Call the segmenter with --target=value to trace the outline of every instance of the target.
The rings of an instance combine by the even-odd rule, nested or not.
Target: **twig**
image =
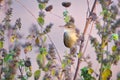
[[[100,70],[99,79],[97,80],[102,80],[102,73],[103,69],[102,71],[103,65],[103,61],[104,57],[103,59],[104,56],[102,51],[102,47],[100,53],[101,51],[101,61]],[[101,39],[102,39],[101,45],[103,45],[104,44],[103,35]],[[105,23],[104,21],[104,25],[105,27]],[[104,29],[104,28],[103,27],[103,29]]]
[[[50,14],[55,16],[58,17],[58,18],[63,20],[64,18],[52,12],[50,12]]]
[[[4,66],[1,66],[0,69],[0,80],[1,80],[2,72],[2,67]]]
[[[14,0],[21,5],[24,9],[26,9],[27,12],[31,14],[34,18],[36,21],[37,19],[31,11],[24,5],[18,0]]]
[[[83,55],[84,54],[87,48],[90,37],[90,35],[92,32],[94,26],[94,22],[93,21],[89,34],[85,47],[83,51]]]
[[[19,66],[19,70],[21,74],[21,79],[23,76],[22,67]]]
[[[37,19],[31,11],[24,5],[19,1],[18,0],[14,0],[17,2],[25,9],[33,16],[36,21],[37,21]],[[48,38],[54,46],[57,54],[61,63],[62,63],[61,58],[57,49],[54,43],[51,38],[48,34],[46,34]],[[42,28],[43,30],[43,27]]]
[[[86,15],[87,18],[88,16],[88,15],[90,12],[89,0],[87,0],[87,4],[88,8]]]
[[[62,61],[58,51],[54,43],[49,35],[47,33],[47,36],[53,45],[56,50],[58,56],[61,63],[62,63]]]
[[[101,61],[100,72],[99,79],[97,80],[102,80],[102,76],[101,78],[102,73],[103,69],[102,71],[103,63],[103,52],[101,56]]]
[[[80,61],[83,55],[82,53],[81,56],[78,58],[77,65],[75,73],[73,80],[77,80],[76,79],[80,65],[80,62],[82,61]],[[89,18],[88,19],[86,22],[83,34],[83,38],[85,36],[89,23],[90,25],[91,19]],[[90,14],[93,13],[94,10],[96,5],[97,0],[95,0],[91,11],[89,15],[89,17],[92,15]],[[81,41],[79,52],[80,54],[82,51],[84,41]]]

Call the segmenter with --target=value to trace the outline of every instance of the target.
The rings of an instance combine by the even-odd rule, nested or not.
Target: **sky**
[[[50,13],[46,12],[45,23],[45,25],[50,23],[50,22],[54,23],[54,27],[53,25],[51,32],[49,34],[56,47],[58,50],[58,51],[61,55],[62,56],[65,54],[63,53],[70,50],[64,46],[63,41],[63,36],[64,28],[59,27],[60,25],[64,25],[65,24],[63,20],[63,19],[60,18],[56,16],[55,15],[59,15],[58,16],[62,17],[63,10],[64,12],[66,8],[62,7],[61,3],[65,1],[68,1],[72,3],[72,5],[68,9],[69,13],[73,16],[75,20],[75,23],[76,27],[81,31],[79,32],[83,32],[84,26],[85,26],[86,18],[86,13],[88,8],[87,4],[87,0],[50,0],[48,4],[48,5],[52,4],[53,6],[53,8],[52,13]],[[28,33],[28,30],[31,25],[34,24],[38,25],[38,24],[34,17],[21,5],[17,2],[15,1],[17,0],[13,0],[12,6],[11,7],[13,8],[12,23],[14,23],[16,19],[20,17],[22,22],[22,26],[21,33],[25,35],[29,34]],[[38,6],[37,0],[18,0],[28,9],[29,9],[30,13],[31,11],[33,15],[37,18],[38,16],[39,11]],[[94,49],[90,47],[92,46],[89,44],[87,48],[86,54],[84,55],[88,55],[88,54],[92,57],[92,61],[94,69],[97,71],[98,71],[98,66],[99,66],[96,60],[96,54],[94,53]],[[113,68],[115,75],[114,73],[112,79],[115,80],[116,75],[117,71],[119,71],[118,67],[114,66],[111,68]],[[32,52],[29,56],[32,58],[33,62],[33,64],[37,65],[36,64],[35,61],[36,55],[33,53]],[[96,30],[94,26],[92,33],[91,34],[95,37],[99,37],[96,34]],[[97,5],[95,12],[99,14],[98,15],[100,14],[100,5]],[[2,10],[0,10],[0,17],[0,22],[3,18],[3,16],[1,16],[2,15],[4,15]],[[94,0],[89,0],[90,9],[92,7]],[[87,39],[90,28],[89,26],[86,36],[85,34],[85,38]],[[81,64],[82,66],[80,67],[82,67],[87,64],[83,63]],[[50,41],[47,42],[50,43]],[[54,14],[55,14],[54,16],[53,14]]]

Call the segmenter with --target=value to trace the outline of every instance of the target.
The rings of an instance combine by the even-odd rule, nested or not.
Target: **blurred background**
[[[80,31],[82,34],[85,25],[86,19],[86,14],[88,9],[87,0],[50,0],[48,4],[52,4],[53,5],[53,9],[51,13],[46,12],[45,20],[45,24],[49,24],[50,22],[54,24],[50,33],[49,34],[55,45],[61,57],[63,58],[63,54],[64,56],[65,52],[69,52],[69,49],[64,46],[63,39],[63,35],[64,29],[63,27],[59,27],[65,24],[63,18],[62,20],[63,15],[63,11],[65,11],[65,9],[61,4],[62,2],[67,1],[71,2],[73,4],[68,8],[69,14],[73,16],[75,20],[75,24],[76,26]],[[37,18],[39,14],[39,12],[37,0],[12,0],[12,4],[11,6],[13,9],[12,19],[12,23],[13,25],[16,20],[16,19],[21,18],[22,26],[20,33],[25,37],[29,34],[29,28],[34,24],[38,26],[39,27],[37,22],[35,18]],[[96,60],[96,55],[89,41],[88,46],[85,55],[85,56],[89,55],[91,58],[92,66],[93,68],[96,72],[99,71],[99,66],[100,66]],[[1,23],[5,16],[5,13],[8,7],[8,5],[5,5],[5,4],[4,0],[1,4],[2,7],[0,9],[0,23]],[[38,67],[36,63],[36,55],[37,53],[33,51],[28,54],[29,57],[31,58],[33,67],[33,71],[35,71],[36,67],[37,69]],[[120,61],[118,66],[112,66],[113,75],[111,80],[116,80],[116,75],[120,70]],[[101,8],[99,4],[98,3],[95,10],[98,16],[99,15],[100,15]],[[94,26],[92,33],[90,34],[95,37],[98,37],[96,33],[96,30]],[[90,28],[90,27],[89,27],[85,36],[85,40],[87,40],[89,34]],[[93,4],[94,0],[89,0],[89,4],[90,8],[90,10]],[[83,66],[87,65],[87,64],[83,62],[80,67],[82,68]],[[24,54],[21,54],[21,58],[24,57]],[[117,1],[118,0],[114,0],[114,5]],[[50,43],[49,39],[47,42],[48,43]],[[73,70],[73,75],[74,73],[74,68]],[[7,45],[6,43],[6,47],[7,49]],[[33,80],[32,78],[29,80]],[[32,15],[30,13],[31,11]],[[108,46],[111,47],[111,45]],[[26,7],[27,9],[24,8]],[[89,25],[91,26],[91,24]],[[76,60],[75,62],[77,62]],[[75,64],[76,66],[76,63]]]

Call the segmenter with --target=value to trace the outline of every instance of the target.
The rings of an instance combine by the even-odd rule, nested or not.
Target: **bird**
[[[69,22],[65,24],[64,27],[64,34],[63,39],[65,47],[70,48],[72,48],[76,43],[78,39],[75,25],[73,24],[75,23]]]

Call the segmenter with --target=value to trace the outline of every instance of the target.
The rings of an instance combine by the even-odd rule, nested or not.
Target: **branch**
[[[19,66],[19,70],[21,75],[21,80],[23,76],[22,67]]]
[[[0,69],[0,80],[2,79],[2,67],[4,66],[1,66]]]
[[[78,59],[77,65],[75,73],[73,80],[77,80],[76,79],[80,65],[81,59],[83,55],[82,53],[81,55]],[[91,21],[91,20],[92,19],[88,18],[86,22],[83,34],[83,38],[85,36],[87,29]],[[91,12],[92,14],[94,10],[97,2],[97,0],[95,0],[91,11],[89,15],[89,18],[91,16]],[[79,52],[80,54],[82,51],[84,41],[85,40],[81,41]]]
[[[92,32],[94,26],[94,22],[93,21],[89,34],[85,47],[83,51],[83,55],[84,54],[87,48],[90,37],[90,35]]]
[[[33,16],[36,21],[37,21],[37,19],[31,11],[24,5],[19,1],[17,0],[14,1],[18,2],[25,10],[29,11],[27,12],[29,13]],[[62,63],[62,61],[58,51],[54,43],[51,38],[48,34],[46,34],[48,38],[54,46],[57,54],[61,63]],[[42,27],[41,27],[42,29],[44,28]]]

